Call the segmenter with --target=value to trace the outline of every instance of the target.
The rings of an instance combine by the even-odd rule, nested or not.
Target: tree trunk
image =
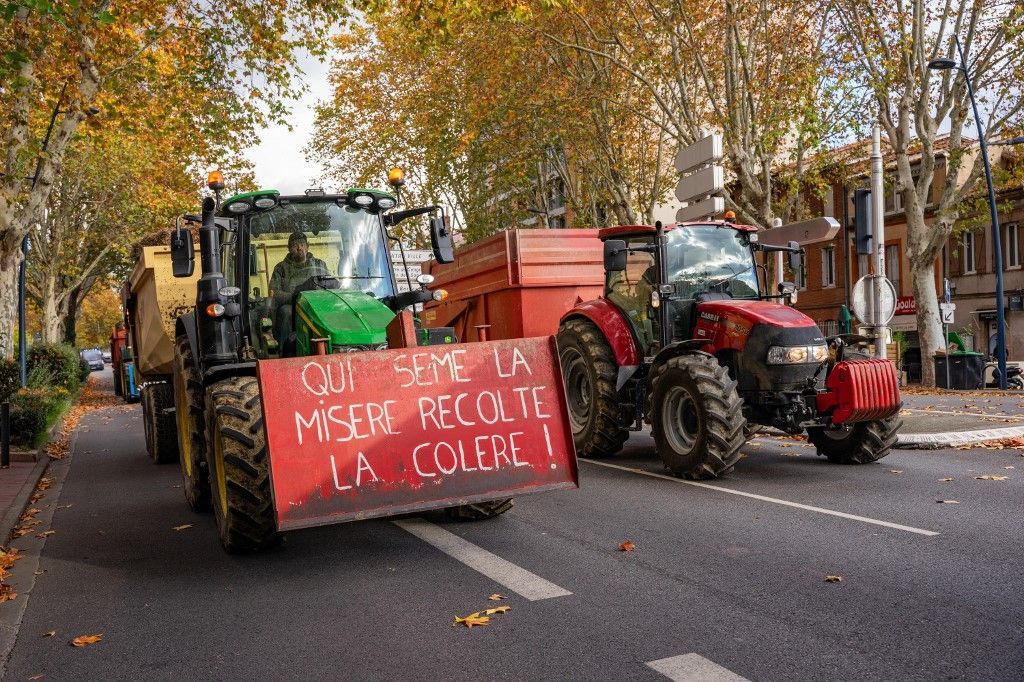
[[[59,343],[63,340],[64,332],[64,318],[63,311],[53,296],[49,296],[44,299],[42,309],[42,335],[44,343]]]
[[[935,352],[945,347],[940,321],[935,283],[935,260],[911,262],[911,269],[913,288],[917,309],[917,322],[921,354],[922,374],[922,385],[935,386],[935,374],[933,357]]]
[[[76,330],[77,320],[81,311],[79,306],[80,290],[76,288],[68,294],[68,304],[64,314],[64,325],[63,341],[73,347],[77,345],[77,332]]]
[[[0,358],[8,359],[13,357],[17,344],[17,339],[15,331],[18,320],[17,307],[17,275],[20,250],[5,254],[0,263]]]

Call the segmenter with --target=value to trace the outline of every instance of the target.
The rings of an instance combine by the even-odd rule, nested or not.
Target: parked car
[[[112,361],[112,356],[110,351],[109,350],[106,350],[102,351],[102,357],[104,362],[107,363],[111,363]]]
[[[81,356],[88,364],[91,371],[103,370],[105,366],[104,362],[103,353],[98,349],[86,349],[81,352]]]

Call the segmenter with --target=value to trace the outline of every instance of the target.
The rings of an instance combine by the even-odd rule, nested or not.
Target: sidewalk
[[[901,415],[904,422],[897,444],[899,448],[921,447],[926,448],[949,447],[995,440],[1024,437],[1024,392],[953,391],[910,389],[903,393],[904,406]]]

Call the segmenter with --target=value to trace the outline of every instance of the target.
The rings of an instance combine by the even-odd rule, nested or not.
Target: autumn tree
[[[902,195],[908,234],[907,252],[918,313],[917,322],[923,358],[944,347],[937,302],[935,264],[957,223],[978,210],[969,200],[984,181],[982,157],[978,153],[974,121],[963,71],[930,72],[926,64],[937,56],[958,59],[952,37],[959,37],[972,81],[982,103],[984,136],[991,141],[1020,126],[1023,103],[1021,84],[1024,43],[1020,32],[1024,22],[1024,4],[1007,0],[969,0],[961,4],[934,0],[911,0],[883,6],[869,0],[835,0],[838,31],[844,38],[844,53],[850,57],[849,78],[860,83],[875,102],[869,113],[880,122],[895,162],[896,191]],[[923,383],[934,386],[934,368],[930,360],[923,364]],[[933,192],[940,157],[944,157],[945,175],[938,192]],[[948,120],[948,142],[940,149],[936,139]]]
[[[10,355],[16,296],[15,274],[21,258],[21,241],[39,219],[61,172],[65,156],[78,140],[79,128],[92,112],[120,106],[123,97],[132,106],[157,96],[190,113],[195,133],[189,143],[216,158],[217,151],[250,139],[253,130],[267,120],[280,120],[288,100],[302,88],[297,78],[296,49],[303,45],[320,54],[329,31],[344,14],[344,2],[305,2],[301,0],[228,0],[214,4],[189,0],[161,0],[140,3],[109,0],[58,0],[54,2],[9,2],[0,14],[0,84],[0,138],[5,153],[0,184],[0,355]],[[53,112],[55,124],[47,140],[46,131]]]
[[[95,347],[104,348],[109,345],[109,338],[115,324],[122,319],[121,302],[117,289],[108,281],[104,281],[97,284],[85,299],[81,307],[81,313],[78,322],[78,331],[75,345],[81,348]]]
[[[625,105],[629,98],[594,97],[599,90],[622,90],[632,85],[618,73],[573,53],[555,54],[552,44],[499,6],[483,13],[451,8],[440,13],[425,5],[380,3],[368,16],[367,22],[346,32],[335,42],[340,54],[332,70],[333,98],[318,109],[318,130],[309,154],[332,168],[332,177],[342,182],[361,183],[377,181],[391,164],[399,163],[410,169],[410,201],[447,203],[464,222],[462,233],[469,240],[550,212],[552,196],[563,199],[582,225],[601,225],[610,222],[636,222],[639,216],[648,217],[654,202],[652,187],[665,185],[650,181],[668,155],[658,149],[658,135]],[[570,68],[580,74],[580,81],[565,77]]]

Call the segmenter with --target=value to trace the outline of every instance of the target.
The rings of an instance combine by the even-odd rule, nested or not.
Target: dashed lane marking
[[[686,654],[647,662],[647,666],[675,682],[748,682],[746,679],[719,665],[695,653]]]
[[[938,532],[913,527],[833,510],[732,489],[695,481],[686,480],[675,477],[609,463],[586,459],[581,459],[582,462],[682,484],[749,498],[818,513],[885,527],[926,536],[938,536]]]
[[[420,518],[394,520],[393,523],[448,555],[530,601],[534,601],[572,595],[572,593],[438,526]]]

